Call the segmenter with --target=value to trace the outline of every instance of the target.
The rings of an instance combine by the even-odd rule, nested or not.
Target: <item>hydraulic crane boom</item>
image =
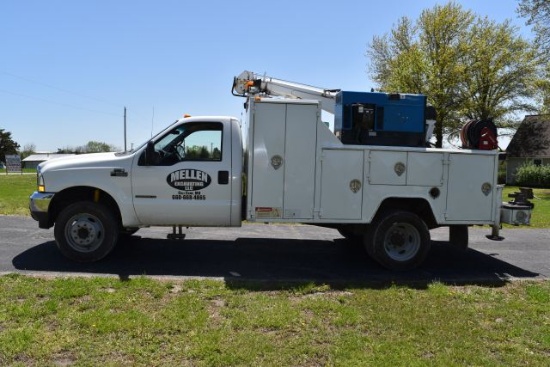
[[[298,83],[278,79],[248,71],[244,71],[238,76],[234,78],[232,90],[232,94],[236,96],[248,97],[258,95],[278,96],[280,97],[300,99],[311,99],[320,101],[323,110],[330,113],[334,114],[335,110],[335,96],[341,89],[325,89]]]

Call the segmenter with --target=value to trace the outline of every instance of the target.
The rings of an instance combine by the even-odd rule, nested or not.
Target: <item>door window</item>
[[[215,122],[209,123],[202,122],[200,123],[188,123],[176,127],[160,138],[153,143],[153,147],[141,156],[139,165],[145,165],[145,154],[152,154],[152,158],[148,159],[150,165],[165,166],[170,166],[185,161],[222,161],[222,132],[223,124]]]

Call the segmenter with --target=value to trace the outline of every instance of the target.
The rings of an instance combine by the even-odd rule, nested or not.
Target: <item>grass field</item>
[[[498,288],[476,286],[458,287],[434,283],[423,289],[392,286],[384,290],[364,288],[331,289],[326,286],[305,285],[276,290],[264,290],[252,287],[233,288],[219,281],[162,281],[138,278],[127,281],[105,278],[65,278],[49,280],[13,275],[0,277],[0,366],[313,366],[547,366],[550,355],[550,282],[514,282]]]
[[[10,174],[0,173],[0,214],[5,215],[29,215],[28,202],[29,197],[36,188],[36,174]]]
[[[535,198],[531,200],[535,205],[531,220],[531,227],[517,227],[506,225],[506,228],[550,228],[550,189],[533,189]],[[503,192],[503,201],[508,201],[513,200],[507,196],[509,194],[520,190],[516,187],[506,186]]]
[[[456,286],[434,283],[424,287],[388,286],[384,289],[350,286],[334,290],[326,285],[305,284],[269,289],[253,283],[242,283],[238,286],[210,280],[155,280],[144,277],[121,280],[113,278],[40,278],[12,274],[0,276],[0,366],[340,366],[547,366],[550,355],[550,282],[511,282],[499,287],[470,285]],[[28,197],[35,189],[36,175],[0,175],[0,214],[28,215]],[[550,227],[550,190],[535,190],[533,228]],[[506,188],[503,200],[516,189]]]

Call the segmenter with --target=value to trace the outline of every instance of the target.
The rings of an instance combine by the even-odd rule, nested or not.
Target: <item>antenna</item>
[[[127,152],[127,110],[125,106],[124,109],[124,152]]]
[[[151,133],[150,137],[152,138],[153,134],[154,122],[155,110],[154,105],[152,111],[151,128]]]

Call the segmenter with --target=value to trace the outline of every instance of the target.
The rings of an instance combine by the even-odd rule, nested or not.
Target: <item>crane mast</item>
[[[248,97],[257,96],[273,96],[298,99],[311,99],[321,101],[321,107],[324,111],[335,114],[335,98],[340,89],[325,89],[304,84],[287,81],[259,74],[249,71],[243,71],[240,75],[234,78],[232,90],[232,94],[236,96]]]

